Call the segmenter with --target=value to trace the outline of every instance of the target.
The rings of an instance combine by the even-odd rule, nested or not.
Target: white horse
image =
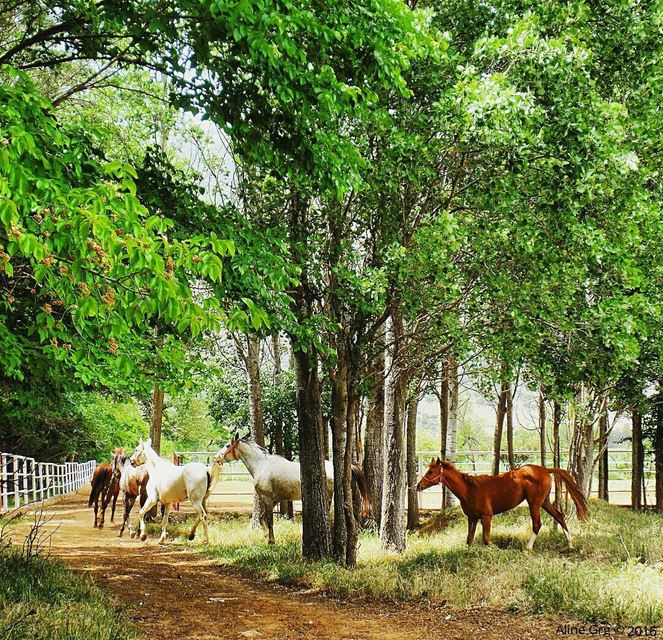
[[[158,543],[162,544],[166,541],[169,515],[172,504],[189,499],[198,515],[189,535],[189,540],[193,540],[198,525],[202,522],[204,530],[204,542],[208,544],[207,500],[218,479],[220,471],[220,464],[216,462],[209,467],[201,463],[189,463],[179,466],[162,459],[151,446],[151,438],[144,442],[140,441],[130,460],[134,466],[145,464],[148,470],[149,478],[147,485],[147,498],[140,510],[140,528],[141,540],[145,540],[147,536],[145,532],[145,514],[159,502],[163,505],[162,532]]]
[[[261,518],[261,525],[267,529],[269,544],[275,544],[273,525],[273,509],[276,502],[287,500],[301,500],[301,479],[300,464],[277,455],[271,454],[247,436],[241,439],[238,433],[234,438],[219,451],[215,457],[215,462],[220,463],[242,460],[253,479],[254,487],[264,506],[264,519]],[[367,516],[371,511],[370,500],[363,473],[360,467],[352,465],[352,477],[360,492],[362,501],[362,516]],[[325,461],[328,510],[333,496],[333,465],[331,461]]]

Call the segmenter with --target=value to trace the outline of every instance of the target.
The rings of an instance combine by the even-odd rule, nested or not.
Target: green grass
[[[133,640],[142,637],[130,625],[120,608],[114,605],[106,592],[93,584],[91,579],[73,572],[58,561],[41,556],[24,557],[16,550],[7,547],[0,554],[0,640]]]
[[[362,596],[380,599],[413,600],[425,597],[446,601],[452,606],[460,607],[481,605],[532,613],[562,614],[590,621],[606,621],[655,625],[663,623],[663,517],[655,514],[636,514],[625,509],[594,502],[591,506],[590,522],[583,524],[574,519],[570,524],[576,550],[569,553],[562,532],[552,530],[552,522],[544,514],[544,526],[531,555],[522,551],[531,531],[528,510],[521,508],[493,519],[492,540],[496,547],[486,549],[478,541],[481,537],[480,527],[474,544],[470,549],[465,546],[466,521],[460,512],[445,531],[428,536],[415,534],[408,537],[408,550],[402,555],[385,552],[374,533],[364,531],[360,538],[357,568],[348,570],[329,562],[302,563],[300,553],[300,524],[278,519],[275,526],[277,545],[267,546],[261,531],[252,529],[247,516],[225,515],[210,525],[210,547],[198,546],[201,551],[223,563],[259,574],[267,580],[313,588],[344,596]],[[184,535],[187,527],[185,522],[173,528],[175,534]]]

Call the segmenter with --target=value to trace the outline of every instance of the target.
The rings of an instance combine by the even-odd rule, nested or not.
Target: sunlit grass
[[[530,519],[525,507],[493,519],[492,540],[494,547],[483,548],[479,526],[474,546],[466,548],[466,521],[460,512],[445,531],[431,535],[409,535],[407,551],[402,555],[386,552],[373,532],[363,532],[360,537],[357,567],[349,571],[330,562],[303,563],[300,554],[300,523],[277,518],[275,527],[277,543],[274,547],[266,544],[262,531],[252,528],[247,515],[225,515],[210,524],[210,547],[199,546],[200,550],[223,563],[258,573],[268,580],[320,589],[341,595],[357,595],[383,599],[410,600],[425,597],[441,600],[458,607],[483,605],[533,613],[563,613],[591,621],[618,621],[630,624],[663,624],[663,517],[655,514],[635,514],[625,509],[596,502],[591,505],[590,521],[583,524],[574,519],[570,524],[576,550],[569,553],[562,531],[552,529],[552,521],[544,516],[544,525],[532,555],[523,550],[530,533]],[[186,525],[177,525],[174,533],[184,535]]]

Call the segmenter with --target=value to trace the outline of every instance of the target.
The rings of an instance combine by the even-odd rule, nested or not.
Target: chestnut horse
[[[425,474],[416,486],[418,492],[438,484],[444,484],[459,500],[463,511],[468,519],[468,529],[467,544],[472,545],[477,524],[481,519],[484,544],[489,545],[491,521],[494,515],[513,509],[526,499],[528,504],[532,521],[532,534],[526,546],[527,551],[531,551],[541,526],[541,512],[542,508],[559,523],[566,537],[569,549],[573,549],[572,542],[564,516],[549,500],[552,485],[551,474],[565,484],[576,507],[578,518],[585,520],[588,514],[587,502],[579,487],[569,472],[558,468],[547,468],[535,465],[528,465],[497,475],[480,475],[472,476],[460,471],[452,463],[438,459],[432,459]]]
[[[108,505],[112,499],[111,516],[111,522],[113,522],[117,499],[119,494],[119,483],[114,480],[111,464],[105,463],[101,463],[95,468],[91,482],[92,487],[88,502],[88,507],[94,506],[94,527],[103,528],[105,520],[105,513]],[[99,502],[101,498],[101,519],[98,518]],[[117,449],[115,455],[123,452],[123,450]]]
[[[135,467],[131,464],[128,456],[123,452],[114,455],[112,466],[113,479],[118,485],[119,489],[123,492],[124,500],[124,512],[122,525],[118,533],[118,537],[122,537],[125,528],[129,523],[129,533],[133,539],[136,533],[129,519],[131,511],[135,503],[136,499],[140,496],[139,504],[142,508],[147,498],[147,492],[146,488],[149,478],[149,474],[145,465]]]

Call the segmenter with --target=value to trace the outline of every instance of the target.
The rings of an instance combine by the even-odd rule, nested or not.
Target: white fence
[[[213,494],[217,503],[235,505],[241,503],[252,504],[253,491],[250,475],[241,461],[223,465],[219,481]],[[609,488],[610,502],[625,505],[630,503],[631,481],[631,449],[622,447],[609,448]],[[463,471],[471,473],[491,473],[492,459],[492,450],[462,450],[457,452],[455,463]],[[216,451],[181,451],[174,454],[174,462],[178,464],[195,461],[209,464],[213,461]],[[653,461],[648,460],[645,468],[646,504],[654,504],[654,482],[655,474]],[[536,450],[521,450],[515,452],[517,466],[529,463],[540,464],[540,453]],[[439,451],[419,451],[417,455],[417,477],[422,476],[431,458],[439,455]],[[440,487],[436,487],[419,496],[421,507],[430,508],[439,503],[438,494],[442,492]],[[596,496],[598,492],[598,464],[594,471],[594,481],[591,488],[591,495]],[[568,461],[568,452],[562,451],[561,466],[566,469]],[[501,471],[506,471],[509,467],[504,453]],[[552,467],[552,452],[547,452],[547,464]]]
[[[33,458],[6,453],[0,453],[0,492],[1,498],[0,513],[55,496],[74,492],[90,481],[96,465],[94,460],[83,463],[71,462],[60,464],[55,463],[39,462]]]

